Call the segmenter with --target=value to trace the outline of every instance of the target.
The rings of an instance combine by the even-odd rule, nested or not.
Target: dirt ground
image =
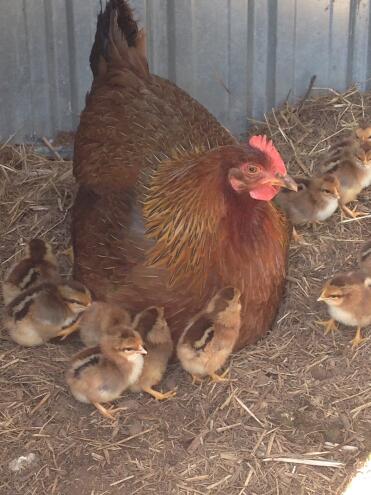
[[[305,244],[291,246],[287,290],[276,325],[267,338],[233,356],[230,363],[230,382],[193,386],[189,377],[176,363],[170,366],[162,385],[163,391],[177,386],[177,398],[160,403],[142,394],[126,393],[115,405],[123,408],[116,423],[106,420],[90,406],[78,403],[70,396],[63,377],[68,360],[81,346],[78,337],[32,349],[18,347],[2,332],[0,348],[0,437],[0,495],[101,495],[105,494],[254,495],[327,495],[340,494],[356,467],[371,451],[371,388],[370,337],[355,352],[351,348],[352,329],[342,327],[338,333],[326,336],[315,321],[326,317],[325,307],[316,301],[324,280],[337,271],[354,267],[361,244],[370,235],[371,217],[353,221],[342,221],[338,211],[329,221],[316,228],[303,229]],[[2,276],[21,252],[24,242],[37,235],[49,240],[60,254],[69,244],[69,216],[74,188],[70,162],[47,159],[29,149],[3,146],[0,151],[0,176],[1,229],[0,254]],[[259,130],[270,133],[293,173],[312,172],[334,137],[354,127],[361,116],[371,118],[371,95],[362,96],[354,89],[343,95],[332,92],[328,96],[307,101],[300,111],[287,106],[271,115]],[[31,453],[35,454],[34,463],[16,474],[9,467],[9,461]],[[360,194],[358,210],[371,211],[371,189]],[[65,276],[71,272],[68,257],[59,254]],[[309,465],[311,459],[323,465],[327,460],[331,466]]]

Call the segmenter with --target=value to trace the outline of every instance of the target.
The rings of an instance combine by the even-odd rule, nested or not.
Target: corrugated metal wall
[[[132,0],[138,17],[147,28],[150,65],[155,73],[171,79],[203,103],[221,122],[235,133],[245,131],[248,117],[261,118],[263,113],[284,100],[288,94],[298,96],[303,94],[312,75],[317,74],[316,86],[344,89],[353,82],[360,82],[363,89],[371,87],[367,79],[371,74],[371,0]],[[20,141],[33,134],[51,136],[58,130],[75,129],[91,79],[88,59],[94,32],[99,0],[0,0],[0,140],[15,133],[15,140]]]

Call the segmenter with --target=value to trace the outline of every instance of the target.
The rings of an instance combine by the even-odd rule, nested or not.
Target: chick
[[[365,121],[360,121],[358,127],[354,130],[345,134],[347,135],[342,134],[336,138],[327,153],[327,158],[332,157],[335,161],[344,153],[351,152],[360,145],[371,145],[371,126]]]
[[[320,177],[309,179],[295,179],[298,185],[298,192],[291,191],[281,192],[277,197],[277,203],[286,213],[293,225],[301,225],[310,222],[316,222],[323,221],[330,217],[337,209],[340,196],[339,190],[340,186],[338,179],[330,174]]]
[[[353,218],[365,215],[365,213],[352,211],[345,205],[357,199],[358,194],[365,188],[371,184],[371,147],[358,143],[352,147],[347,149],[343,153],[339,155],[337,161],[329,160],[322,165],[323,171],[336,177],[340,184],[340,206],[345,214]]]
[[[153,307],[149,307],[137,315],[134,319],[133,326],[142,337],[147,353],[144,359],[144,363],[143,370],[138,381],[131,386],[131,391],[136,392],[143,391],[151,395],[158,400],[164,400],[172,397],[176,395],[176,391],[171,391],[164,393],[159,392],[153,389],[153,386],[159,384],[166,370],[167,364],[172,354],[174,347],[169,328],[164,317],[164,312],[163,308]]]
[[[318,300],[326,303],[328,307],[328,311],[331,319],[320,323],[326,327],[325,333],[336,330],[336,321],[348,326],[352,326],[357,328],[355,336],[351,343],[354,348],[363,341],[361,329],[371,323],[371,278],[361,270],[360,270],[337,275],[326,283]]]
[[[358,140],[362,143],[366,144],[371,145],[371,126],[367,121],[363,121],[359,123],[359,127],[355,130],[355,135]]]
[[[12,265],[5,278],[3,285],[3,296],[5,305],[7,305],[19,294],[23,291],[43,282],[52,282],[58,280],[58,268],[56,259],[49,244],[42,240],[36,238],[29,242],[26,249],[26,256],[18,262]]]
[[[241,316],[240,291],[232,287],[227,287],[220,290],[211,300],[204,310],[191,320],[180,337],[177,347],[177,355],[184,369],[192,375],[193,383],[201,377],[208,375],[215,381],[223,381],[223,377],[217,376],[216,371],[222,367],[231,353],[238,337],[241,324]]]
[[[112,326],[121,325],[130,325],[131,319],[129,312],[120,306],[119,305],[102,302],[93,302],[87,310],[82,316],[80,323],[80,338],[85,345],[89,347],[98,345],[100,341],[102,333]]]
[[[143,347],[143,341],[139,334],[130,326],[122,325],[117,325],[109,328],[102,334],[99,346],[83,350],[73,357],[69,368],[66,373],[66,380],[75,399],[84,403],[91,403],[106,417],[114,419],[113,412],[108,411],[101,403],[109,402],[116,399],[138,379],[142,371],[144,362],[143,357],[147,352]]]
[[[36,346],[58,336],[63,337],[75,331],[78,327],[81,314],[91,304],[91,295],[87,288],[76,282],[66,282],[61,284],[43,283],[26,290],[13,299],[6,309],[4,323],[9,332],[11,338],[17,343],[24,346]]]
[[[362,247],[359,258],[359,263],[360,269],[364,271],[367,275],[371,276],[371,240],[365,242]]]

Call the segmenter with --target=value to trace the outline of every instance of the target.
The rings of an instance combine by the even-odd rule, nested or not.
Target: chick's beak
[[[295,191],[295,193],[298,189],[298,186],[296,182],[288,175],[284,175],[286,176],[276,176],[275,178],[268,180],[271,185],[280,187]]]
[[[147,351],[142,347],[144,346],[140,346],[137,351],[138,354],[145,355],[147,354]]]
[[[336,198],[339,199],[340,199],[340,194],[337,188],[335,188],[334,193]]]
[[[317,300],[318,301],[325,301],[327,299],[325,291],[322,291],[321,295],[320,296]]]

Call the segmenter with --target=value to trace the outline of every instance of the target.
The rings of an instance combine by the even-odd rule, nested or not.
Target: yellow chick
[[[24,346],[36,346],[44,343],[55,337],[63,337],[71,333],[78,328],[80,316],[91,303],[91,295],[87,288],[77,282],[66,282],[61,284],[43,283],[26,290],[20,294],[6,307],[4,323],[9,332],[10,337],[17,343]]]
[[[175,396],[177,392],[171,391],[164,393],[159,392],[153,389],[153,386],[159,384],[165,372],[169,360],[173,352],[173,343],[170,331],[164,316],[164,312],[163,308],[155,307],[149,307],[137,315],[133,321],[133,326],[142,337],[147,353],[144,359],[144,363],[143,370],[138,380],[129,388],[134,392],[143,391],[151,395],[158,400],[164,400]]]
[[[340,197],[340,184],[336,177],[328,174],[321,177],[315,177],[310,179],[294,178],[298,186],[298,192],[292,191],[280,192],[276,199],[277,203],[285,212],[293,225],[301,225],[306,223],[323,221],[327,219],[334,213],[338,206]]]
[[[326,283],[318,300],[326,303],[331,319],[320,323],[325,326],[325,333],[336,330],[337,328],[336,322],[357,328],[355,336],[351,343],[354,348],[363,341],[361,329],[371,324],[371,278],[361,270],[359,270],[337,275]]]
[[[7,274],[3,283],[3,296],[5,305],[7,305],[19,294],[23,291],[43,282],[54,282],[59,279],[57,261],[49,244],[41,239],[33,239],[28,244],[26,250],[26,256],[18,262],[12,265]]]
[[[103,302],[93,302],[89,308],[84,313],[80,321],[80,338],[85,345],[89,347],[98,345],[102,335],[109,327],[122,324],[128,326],[131,324],[131,320],[130,313],[119,305]]]
[[[211,300],[204,310],[191,320],[180,337],[177,347],[177,355],[184,369],[192,375],[194,382],[207,375],[211,377],[213,381],[223,381],[224,379],[215,373],[223,366],[231,353],[238,337],[241,324],[241,316],[240,291],[232,287],[227,287],[220,290]]]
[[[73,357],[69,368],[66,373],[66,380],[75,399],[84,403],[91,403],[106,417],[114,419],[113,411],[108,411],[101,403],[109,402],[116,399],[138,379],[142,371],[144,362],[143,357],[146,353],[141,336],[131,327],[124,325],[119,325],[108,328],[102,335],[99,346],[83,350]]]

